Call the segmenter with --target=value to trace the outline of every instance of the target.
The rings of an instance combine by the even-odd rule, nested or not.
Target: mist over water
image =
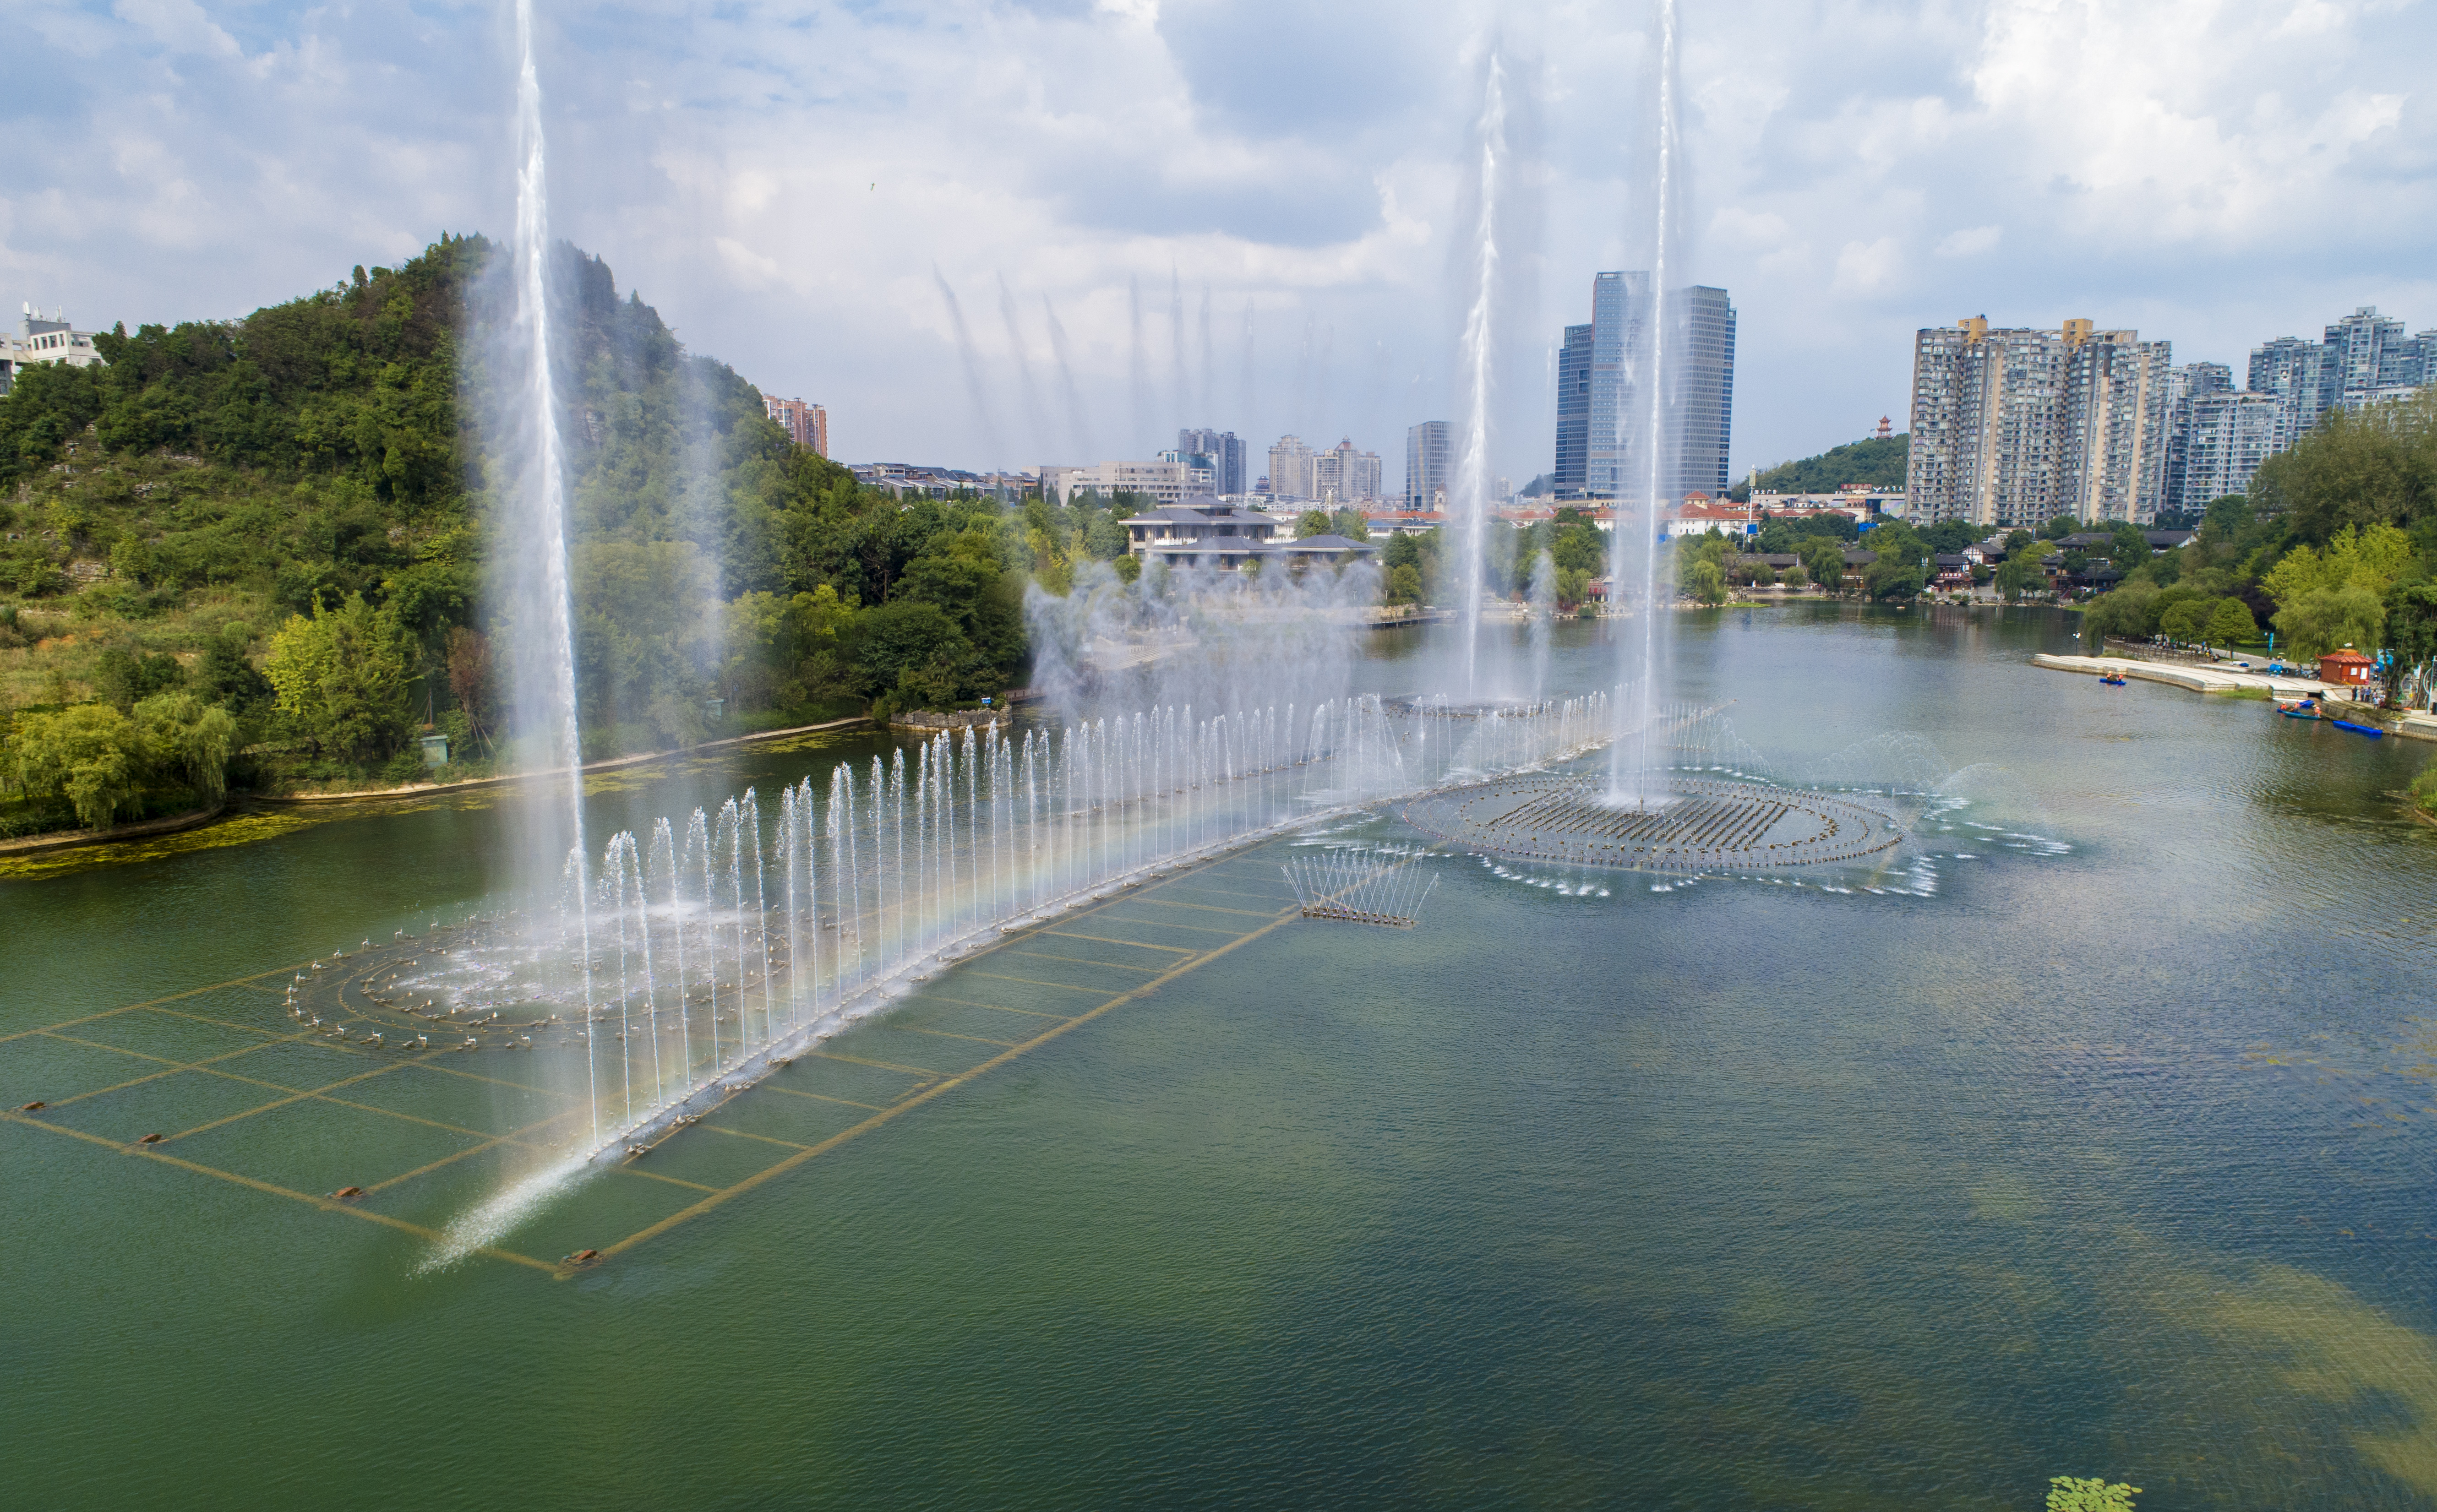
[[[1644,115],[1645,144],[1629,182],[1640,190],[1630,208],[1634,226],[1627,244],[1646,252],[1646,278],[1634,317],[1641,327],[1639,360],[1627,366],[1633,404],[1620,408],[1617,453],[1626,475],[1619,479],[1611,542],[1610,603],[1631,600],[1633,618],[1622,645],[1618,683],[1636,691],[1620,702],[1618,738],[1611,749],[1607,801],[1643,806],[1665,801],[1664,756],[1653,742],[1661,723],[1656,715],[1671,687],[1668,650],[1673,616],[1674,584],[1661,582],[1663,524],[1680,478],[1684,303],[1671,296],[1685,269],[1683,202],[1687,195],[1680,130],[1675,0],[1657,0],[1657,40]]]

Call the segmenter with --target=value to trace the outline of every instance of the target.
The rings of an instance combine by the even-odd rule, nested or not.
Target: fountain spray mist
[[[1680,275],[1678,200],[1683,191],[1677,93],[1677,16],[1674,0],[1657,0],[1657,40],[1653,99],[1649,244],[1650,265],[1640,313],[1644,348],[1632,423],[1641,431],[1638,443],[1620,448],[1639,463],[1638,480],[1619,479],[1619,493],[1638,492],[1639,519],[1630,533],[1619,519],[1612,546],[1611,584],[1622,584],[1637,572],[1639,600],[1633,627],[1619,641],[1622,656],[1619,681],[1628,691],[1619,702],[1620,734],[1612,748],[1609,801],[1645,805],[1664,799],[1658,713],[1663,695],[1659,673],[1669,634],[1673,583],[1661,583],[1661,533],[1668,495],[1679,478],[1681,341],[1675,327],[1685,305],[1670,297],[1670,281]],[[1639,553],[1639,564],[1626,559],[1629,546]]]
[[[515,19],[520,63],[517,85],[517,199],[515,247],[517,323],[525,374],[521,390],[524,457],[508,511],[514,554],[540,571],[537,583],[527,578],[514,617],[518,647],[512,662],[520,704],[529,718],[538,713],[552,767],[564,773],[564,834],[552,836],[545,826],[542,854],[528,858],[528,883],[544,881],[565,865],[572,897],[572,923],[581,947],[587,1018],[590,1004],[589,892],[582,808],[582,758],[574,662],[572,604],[568,546],[566,459],[558,414],[547,260],[550,249],[545,141],[533,33],[532,0],[517,0]]]
[[[1461,582],[1463,686],[1466,698],[1480,697],[1481,611],[1486,567],[1485,546],[1490,502],[1488,497],[1490,407],[1495,349],[1495,314],[1500,261],[1498,228],[1506,120],[1503,61],[1493,45],[1487,57],[1477,161],[1477,209],[1471,297],[1462,338],[1462,374],[1466,408],[1457,479],[1458,509],[1463,513],[1458,560]]]

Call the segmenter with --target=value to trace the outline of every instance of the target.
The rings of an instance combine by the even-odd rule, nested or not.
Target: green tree
[[[2264,514],[2282,514],[2304,541],[2326,543],[2341,532],[2380,524],[2409,527],[2437,513],[2437,391],[2426,389],[2411,400],[2352,411],[2330,410],[2315,430],[2300,438],[2291,448],[2263,463],[2251,483],[2250,497]]]
[[[110,704],[80,704],[54,713],[18,715],[6,747],[8,785],[33,798],[64,797],[84,827],[99,829],[110,826],[119,815],[139,809],[144,770],[142,745],[135,724]]]
[[[1759,490],[1777,493],[1830,493],[1855,482],[1873,488],[1902,488],[1905,480],[1908,453],[1908,435],[1872,437],[1836,446],[1818,456],[1784,463],[1758,472],[1751,484]]]
[[[925,599],[903,598],[860,613],[854,622],[855,660],[870,691],[893,694],[899,709],[954,703],[977,661],[973,647],[945,610]]]
[[[2218,600],[2210,609],[2201,637],[2212,645],[2228,647],[2254,638],[2258,633],[2254,617],[2249,607],[2239,599],[2229,597]]]
[[[2079,532],[2080,523],[2074,515],[2060,514],[2051,518],[2039,531],[2041,538],[2052,541]]]
[[[225,793],[227,766],[237,745],[237,722],[224,708],[207,704],[191,692],[176,691],[153,695],[135,706],[134,725],[148,767],[155,774],[180,773],[206,803],[218,803]]]
[[[2388,697],[2399,700],[2403,679],[2417,671],[2425,675],[2437,659],[2437,582],[2424,581],[2398,587],[2389,600],[2385,631],[2385,646],[2392,653],[2388,670]]]
[[[1993,577],[1994,586],[2007,602],[2017,602],[2028,593],[2045,587],[2045,579],[2025,553],[2009,554],[1996,568]]]
[[[1808,587],[1812,580],[1809,571],[1798,561],[1780,575],[1780,582],[1787,588],[1798,590]]]
[[[352,595],[336,610],[317,605],[311,617],[292,616],[273,636],[263,671],[272,686],[278,709],[293,722],[299,735],[317,751],[360,763],[377,760],[398,748],[408,732],[407,681],[412,667],[412,644],[393,619],[371,608],[360,595]]]
[[[1316,509],[1303,511],[1298,516],[1296,526],[1296,539],[1304,539],[1328,533],[1331,530],[1331,521],[1328,513]]]
[[[1370,534],[1368,516],[1359,508],[1345,507],[1336,510],[1329,517],[1329,533],[1335,533],[1356,542],[1367,541]]]
[[[2348,645],[2369,653],[2380,648],[2387,614],[2377,595],[2362,587],[2348,585],[2341,588],[2320,587],[2302,594],[2278,609],[2272,621],[2288,651],[2298,659],[2309,659]]]
[[[1832,593],[1841,591],[1845,565],[1844,545],[1832,537],[1816,538],[1803,548],[1800,554],[1809,575],[1826,591]]]
[[[1419,603],[1422,588],[1418,566],[1409,562],[1390,568],[1386,575],[1385,602],[1394,605]]]
[[[2187,600],[2171,605],[2161,614],[2158,623],[2159,633],[2179,643],[2194,643],[2203,638],[2206,626],[2205,615],[2209,605],[2204,601]]]

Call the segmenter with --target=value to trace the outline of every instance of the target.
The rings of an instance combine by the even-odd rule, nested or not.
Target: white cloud
[[[1003,429],[1031,415],[1000,461],[1027,463],[1075,449],[1046,322],[1061,323],[1093,446],[1146,453],[1180,422],[1352,436],[1394,459],[1405,425],[1449,412],[1457,315],[1449,241],[1490,0],[1419,6],[1352,0],[901,0],[883,8],[640,0],[546,31],[555,224],[662,309],[689,341],[778,390],[828,400],[844,454],[985,461],[931,267],[958,291]],[[2375,302],[2421,327],[2437,324],[2437,282],[2421,269],[2437,223],[2437,109],[2422,82],[2433,27],[2425,9],[2371,0],[1824,0],[1809,9],[1725,0],[1684,16],[1695,276],[1730,288],[1740,308],[1738,462],[1815,451],[1902,405],[1913,328],[1971,308],[2008,322],[2083,314],[2175,339],[2180,355],[2238,360],[2247,346]],[[24,0],[0,189],[0,290],[99,322],[232,316],[456,232],[509,225],[504,32],[495,7],[467,0],[354,0],[341,8],[187,0]],[[1515,478],[1547,466],[1547,344],[1585,312],[1590,272],[1638,262],[1625,235],[1639,181],[1627,153],[1646,45],[1636,16],[1590,0],[1502,13],[1537,145],[1518,171],[1546,211],[1503,249],[1529,302],[1501,396]],[[1186,304],[1180,361],[1171,290]],[[1129,286],[1145,306],[1137,354]]]
[[[1999,245],[2002,235],[2002,227],[1992,224],[1958,230],[1941,238],[1933,249],[1938,256],[1958,257],[1975,256],[1992,251]]]

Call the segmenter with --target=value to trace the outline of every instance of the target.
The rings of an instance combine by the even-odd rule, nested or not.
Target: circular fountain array
[[[1475,850],[1516,858],[1573,864],[1671,871],[1741,870],[1855,860],[1892,848],[1904,837],[1891,817],[1854,801],[1815,792],[1743,782],[1674,778],[1664,800],[1644,805],[1606,803],[1595,779],[1578,774],[1517,776],[1429,795],[1408,804],[1405,820],[1430,834]]]

